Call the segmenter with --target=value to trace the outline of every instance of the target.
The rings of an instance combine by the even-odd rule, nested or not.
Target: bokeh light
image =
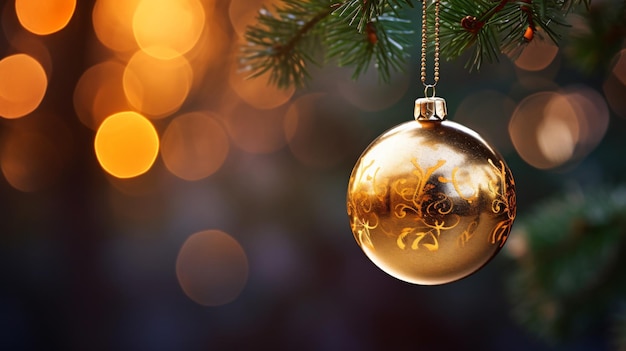
[[[115,114],[105,119],[98,129],[96,134],[94,143],[96,155],[102,168],[112,175],[119,178],[131,178],[147,172],[153,165],[159,150],[159,140],[157,132],[149,120],[137,113],[127,111]]]
[[[257,109],[231,95],[225,98],[227,100],[221,110],[221,114],[225,116],[225,122],[228,133],[234,145],[243,150],[249,153],[258,154],[265,154],[275,152],[283,147],[287,144],[283,128],[285,113],[288,106],[282,106],[272,109]]]
[[[517,152],[529,164],[540,169],[550,169],[578,161],[587,155],[594,149],[604,136],[608,127],[609,119],[608,107],[600,95],[595,91],[584,86],[573,86],[557,92],[542,92],[530,95],[519,103],[509,123],[509,134]]]
[[[95,33],[100,42],[110,49],[119,52],[127,52],[134,51],[138,48],[133,32],[133,17],[138,4],[140,0],[126,0],[122,1],[116,0],[97,0],[94,5],[92,13],[92,21]]]
[[[127,100],[123,88],[123,76],[125,67],[122,63],[114,61],[106,61],[95,65],[84,71],[76,85],[73,98],[75,110],[80,120],[83,124],[91,129],[96,130],[105,118],[117,112],[131,110],[131,106]]]
[[[580,84],[562,88],[562,92],[574,109],[579,125],[579,138],[577,150],[574,156],[580,158],[585,156],[593,150],[601,141],[604,137],[609,127],[610,117],[609,109],[605,99],[599,92],[587,86]]]
[[[626,85],[622,84],[621,81],[614,75],[612,74],[607,77],[602,86],[603,92],[612,111],[622,118],[626,118],[626,99],[624,98],[626,95]]]
[[[23,192],[33,192],[45,189],[55,183],[61,176],[69,161],[73,156],[73,141],[69,130],[61,118],[51,115],[37,113],[28,118],[17,120],[13,122],[2,140],[0,147],[0,167],[5,178],[12,187]]]
[[[48,81],[45,71],[38,61],[26,54],[16,54],[0,60],[0,116],[7,118],[19,118],[35,110],[41,102],[47,89]]]
[[[615,61],[612,68],[612,74],[624,85],[626,85],[626,49],[622,49],[616,56]]]
[[[15,3],[16,14],[22,26],[34,34],[45,35],[56,32],[64,28],[69,22],[74,12],[76,5],[76,0],[47,0],[43,1],[25,0],[16,0]]]
[[[231,29],[228,22],[221,12],[215,12],[213,1],[206,1],[203,3],[205,10],[205,18],[204,28],[201,33],[197,44],[187,52],[184,55],[191,65],[194,76],[192,87],[192,91],[207,89],[215,89],[220,91],[220,87],[224,85],[227,71],[223,69],[226,59],[225,53],[228,52],[231,46]],[[211,84],[207,84],[206,76],[207,72],[215,73],[217,71],[221,76],[211,76]]]
[[[163,59],[170,59],[187,52],[196,44],[204,27],[205,13],[202,4],[197,0],[141,0],[137,6],[133,19],[133,31],[136,41],[143,50],[152,56]],[[164,47],[170,50],[159,50]]]
[[[568,161],[573,156],[575,147],[579,140],[580,130],[575,110],[569,100],[564,95],[556,94],[547,102],[543,112],[543,119],[538,123],[536,138],[539,149],[543,156],[556,167]]]
[[[161,155],[168,170],[175,175],[183,179],[192,181],[202,179],[216,172],[223,164],[228,154],[229,148],[229,140],[227,135],[219,121],[207,113],[193,112],[178,116],[169,124],[162,137],[161,146]]]
[[[250,105],[258,109],[272,109],[282,105],[288,102],[295,92],[295,87],[291,87],[283,89],[277,87],[269,82],[269,74],[264,74],[253,79],[247,79],[247,73],[240,71],[237,64],[233,64],[231,67],[229,81],[230,86],[237,94],[240,98]]]
[[[529,43],[521,54],[514,62],[517,67],[529,71],[539,71],[548,67],[555,59],[559,51],[559,47],[548,38],[541,38],[535,34],[535,38]]]
[[[553,132],[556,139],[570,142],[563,145],[555,145],[556,150],[548,150],[553,155],[567,153],[570,148],[573,141],[571,133],[564,137],[560,137],[556,134],[564,130],[569,133],[568,127],[566,123],[572,121],[565,116],[566,120],[560,121],[556,116],[553,121],[563,122],[561,125],[556,122],[546,122],[545,110],[550,101],[559,94],[551,92],[540,92],[529,96],[520,102],[514,112],[509,125],[509,132],[513,143],[518,153],[526,162],[535,167],[541,169],[549,169],[559,166],[565,160],[551,160],[550,156],[545,155],[543,151],[547,149],[548,145],[540,146],[540,136],[543,140],[549,138]],[[550,128],[555,126],[559,127],[558,129]]]
[[[36,60],[41,65],[48,76],[51,77],[53,72],[53,67],[51,54],[42,37],[36,36],[24,30],[19,30],[10,36],[9,40],[12,51],[30,56]]]
[[[137,51],[128,62],[123,77],[123,85],[126,96],[130,104],[136,109],[150,118],[162,118],[177,111],[189,94],[193,78],[193,72],[187,60],[182,56],[176,56],[170,59],[162,59],[156,58],[142,51]],[[165,48],[161,48],[162,51],[173,52]]]
[[[248,278],[248,261],[246,253],[236,239],[220,230],[208,230],[193,234],[183,244],[179,252],[176,263],[176,272],[179,283],[185,294],[196,303],[206,306],[217,306],[226,304],[233,301],[238,297],[245,286]]]

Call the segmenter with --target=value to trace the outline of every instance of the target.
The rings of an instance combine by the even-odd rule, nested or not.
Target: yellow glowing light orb
[[[16,13],[19,21],[23,27],[34,34],[45,35],[56,32],[64,28],[69,22],[74,12],[76,5],[76,0],[47,0],[43,1],[23,0],[16,0],[15,5]]]
[[[142,49],[152,56],[164,59],[169,59],[188,52],[197,42],[204,28],[205,12],[201,3],[196,0],[142,0],[137,7],[133,19],[133,31],[136,41]],[[154,48],[165,47],[171,49],[166,51],[156,49]]]
[[[150,118],[162,118],[177,111],[189,94],[193,80],[193,71],[185,57],[179,56],[169,59],[160,59],[149,55],[145,52],[140,50],[131,57],[126,66],[123,76],[123,89],[130,105]],[[162,48],[162,52],[173,52],[168,49]]]
[[[0,116],[11,119],[18,118],[30,113],[38,107],[44,97],[47,87],[48,82],[46,74],[39,62],[30,56],[25,54],[17,54],[5,58],[0,61]]]
[[[135,112],[126,111],[114,114],[104,120],[98,129],[94,142],[96,155],[103,169],[112,175],[119,178],[131,178],[147,172],[153,164],[157,156],[159,148],[159,137],[154,127],[148,119]]]
[[[445,284],[472,274],[492,259],[505,243],[516,215],[516,202],[514,180],[505,162],[477,133],[457,123],[429,116],[396,126],[373,141],[357,161],[349,181],[347,203],[350,224],[355,238],[366,255],[382,270],[399,279],[412,283],[427,285]],[[418,112],[419,102],[416,106],[416,117],[424,115]]]
[[[115,113],[132,109],[127,99],[123,90],[123,77],[125,66],[121,63],[113,60],[109,60],[97,64],[89,68],[83,72],[75,87],[73,99],[75,111],[81,122],[90,129],[96,130],[105,118]]]
[[[100,42],[110,49],[119,52],[128,52],[137,49],[138,46],[135,39],[132,28],[132,22],[139,0],[126,0],[122,1],[116,0],[97,0],[94,5],[92,13],[92,22],[95,33]]]

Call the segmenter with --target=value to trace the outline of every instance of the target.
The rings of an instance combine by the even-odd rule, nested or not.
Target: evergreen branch
[[[588,6],[590,0],[556,1],[521,0],[501,0],[497,1],[481,0],[474,1],[466,0],[449,0],[441,3],[447,9],[441,36],[450,41],[449,45],[442,46],[442,54],[449,60],[461,56],[466,50],[475,45],[474,51],[466,65],[470,70],[474,68],[479,69],[484,61],[492,62],[497,61],[500,52],[514,59],[540,30],[545,33],[557,44],[563,35],[562,30],[568,27],[565,18],[569,12],[579,4],[583,3]]]
[[[591,73],[600,69],[610,67],[611,61],[617,52],[622,49],[623,40],[626,35],[626,3],[622,0],[611,0],[604,2],[598,3],[588,9],[587,16],[583,17],[583,30],[579,29],[571,32],[570,37],[569,44],[565,51],[566,56],[573,62],[576,67],[587,73]]]
[[[494,31],[495,27],[486,25],[499,5],[493,5],[493,1],[485,0],[456,0],[456,6],[452,6],[447,2],[442,3],[443,12],[440,14],[441,24],[441,55],[449,59],[458,57],[474,45],[474,49],[466,66],[471,68],[475,67],[479,69],[485,57],[491,62],[497,59],[499,52],[496,40],[497,35]],[[478,17],[468,13],[468,9],[472,9],[472,13],[478,15]]]
[[[366,28],[367,24],[372,22],[372,20],[382,15],[390,9],[402,8],[404,6],[413,7],[412,0],[347,0],[339,7],[338,12],[341,14],[347,14],[347,16],[351,25],[357,22],[357,30],[361,32]]]
[[[391,4],[410,4],[410,0],[402,0],[356,1],[332,2],[328,0],[312,0],[306,1],[284,0],[284,6],[270,11],[264,8],[259,13],[257,25],[248,28],[246,35],[247,44],[243,49],[243,54],[240,61],[244,71],[248,71],[253,78],[267,73],[271,83],[283,88],[291,86],[302,86],[310,77],[307,68],[308,64],[318,64],[317,60],[310,54],[314,43],[322,43],[326,50],[325,61],[335,58],[340,66],[355,65],[355,79],[367,69],[374,60],[383,80],[388,81],[392,70],[401,70],[408,54],[409,39],[414,32],[410,28],[410,22],[398,17],[398,7]],[[361,21],[364,18],[370,19],[364,26]],[[363,18],[362,13],[368,14]]]
[[[383,15],[366,24],[364,33],[357,32],[351,27],[346,27],[344,23],[340,22],[326,33],[329,44],[327,58],[336,60],[339,66],[355,66],[353,78],[357,78],[368,69],[371,62],[375,61],[382,81],[388,81],[392,71],[401,71],[408,56],[406,47],[410,46],[410,39],[414,32],[403,28],[411,21]]]
[[[306,2],[291,0],[284,0],[284,7],[274,7],[275,14],[264,7],[259,11],[258,24],[248,28],[245,36],[248,45],[243,48],[243,56],[240,61],[245,71],[251,72],[249,77],[253,78],[270,72],[269,82],[283,88],[291,86],[302,86],[310,77],[306,66],[307,62],[316,63],[309,52],[311,51],[316,27],[321,22],[325,20],[340,4],[330,2],[326,0],[318,0]],[[309,13],[315,13],[311,17]]]
[[[592,189],[581,194],[571,195],[553,199],[536,207],[534,212],[519,220],[518,229],[515,234],[528,250],[518,260],[517,271],[511,276],[509,293],[514,306],[513,311],[515,319],[532,332],[549,340],[564,340],[579,336],[600,321],[605,320],[613,313],[615,305],[626,298],[626,281],[621,279],[626,265],[626,187]]]
[[[355,66],[354,79],[374,63],[382,80],[387,82],[392,71],[402,70],[407,57],[407,48],[420,40],[413,37],[414,25],[400,15],[400,11],[414,6],[415,0],[283,0],[283,5],[270,11],[264,8],[259,12],[257,24],[248,28],[245,36],[248,43],[243,49],[241,61],[244,70],[250,72],[251,77],[269,74],[270,82],[280,87],[303,86],[310,77],[307,68],[309,64],[319,64],[314,49],[322,49],[324,61],[333,60],[340,66]],[[548,37],[556,43],[560,42],[568,25],[565,17],[581,4],[590,9],[591,0],[441,0],[440,26],[441,56],[450,61],[470,51],[466,67],[471,70],[478,69],[486,62],[497,62],[501,53],[515,59],[535,37]],[[433,26],[433,12],[431,3],[428,25]]]

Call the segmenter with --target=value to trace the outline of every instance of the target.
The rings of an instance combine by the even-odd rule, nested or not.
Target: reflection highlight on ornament
[[[23,54],[15,54],[0,60],[0,116],[11,119],[25,116],[35,110],[39,105],[43,99],[47,89],[48,81],[45,71],[38,61],[29,55]]]
[[[21,0],[15,0],[15,6],[16,14],[22,26],[29,31],[35,34],[42,35],[50,34],[58,31],[64,28],[69,22],[73,15],[76,5],[76,0],[49,0],[43,1]]]
[[[193,234],[185,241],[180,250],[176,262],[176,274],[180,285],[185,294],[196,303],[206,306],[220,306],[231,302],[237,298],[247,283],[248,277],[248,261],[246,253],[236,239],[224,232],[217,230],[208,230]]]

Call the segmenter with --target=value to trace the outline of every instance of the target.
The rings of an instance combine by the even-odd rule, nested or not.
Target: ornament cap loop
[[[434,84],[425,84],[424,95],[427,98],[435,98],[435,91],[436,83]],[[429,90],[431,90],[431,94],[429,96]]]
[[[416,120],[421,121],[427,120],[436,121],[441,121],[446,119],[447,113],[446,101],[442,98],[432,96],[434,97],[419,98],[415,101],[415,105],[414,116]]]

